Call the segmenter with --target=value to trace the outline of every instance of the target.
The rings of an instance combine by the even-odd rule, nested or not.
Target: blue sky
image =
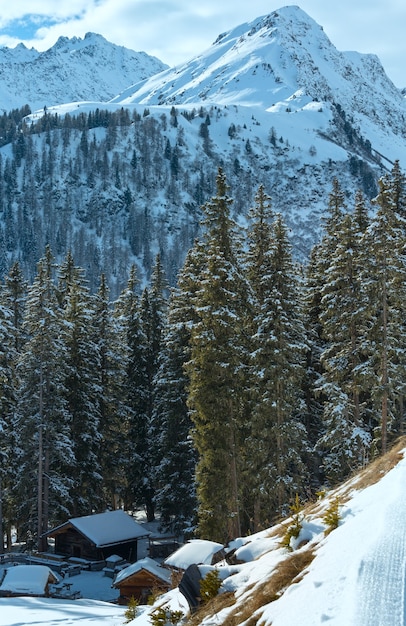
[[[28,47],[45,50],[51,47],[61,35],[69,37],[82,37],[88,32],[98,32],[111,42],[153,55],[169,65],[175,65],[187,60],[209,47],[220,33],[244,22],[248,22],[288,4],[297,4],[322,26],[333,44],[340,50],[353,50],[377,54],[390,78],[399,87],[406,87],[406,73],[404,62],[406,54],[406,3],[402,0],[308,0],[290,3],[277,0],[230,0],[223,2],[216,0],[102,0],[17,0],[10,2],[3,0],[0,17],[0,46],[13,47],[22,41]]]

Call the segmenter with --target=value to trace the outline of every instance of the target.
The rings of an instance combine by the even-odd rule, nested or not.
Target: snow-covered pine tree
[[[252,321],[252,369],[255,380],[252,386],[255,402],[252,411],[249,445],[250,473],[256,497],[254,518],[257,528],[284,512],[295,493],[303,492],[307,483],[307,474],[304,462],[304,455],[307,449],[307,433],[303,422],[304,404],[301,391],[305,370],[307,346],[302,304],[297,269],[294,265],[286,228],[279,214],[271,225],[269,208],[265,211],[264,196],[260,192],[257,196],[257,205],[251,213],[250,245],[247,260],[247,269],[254,295],[254,313]]]
[[[126,452],[126,485],[124,503],[127,510],[145,506],[144,491],[144,468],[145,450],[148,444],[147,435],[147,414],[149,403],[150,391],[148,383],[147,368],[148,348],[146,336],[143,329],[142,316],[143,308],[149,309],[148,293],[146,289],[140,298],[138,292],[139,284],[134,265],[131,270],[127,286],[115,303],[114,314],[121,339],[121,347],[122,361],[125,365],[124,401],[126,409],[126,440],[122,442]]]
[[[154,469],[154,479],[156,487],[155,499],[164,526],[171,524],[176,532],[182,531],[196,523],[196,509],[197,505],[195,473],[197,456],[191,437],[191,429],[193,425],[187,403],[189,380],[185,367],[190,358],[190,342],[192,327],[199,321],[194,306],[196,292],[200,287],[200,276],[206,260],[206,252],[198,241],[189,251],[178,277],[178,287],[171,295],[165,332],[160,366],[155,380],[154,413],[155,429],[158,429],[157,438],[158,447],[155,458],[158,462]]]
[[[76,266],[70,251],[65,260],[58,268],[58,297],[62,311],[63,321],[65,327],[66,361],[67,370],[65,384],[67,405],[70,415],[70,425],[72,445],[75,462],[64,470],[72,479],[70,515],[75,517],[102,510],[101,487],[102,473],[99,461],[100,434],[99,430],[100,414],[99,396],[102,390],[94,373],[98,371],[99,359],[97,346],[92,335],[89,331],[93,322],[93,304],[84,275],[84,270]]]
[[[307,462],[307,466],[313,479],[313,484],[317,487],[324,481],[321,470],[322,466],[320,455],[320,451],[317,450],[316,445],[323,432],[322,420],[323,410],[323,399],[318,392],[317,396],[315,391],[321,372],[320,358],[326,343],[322,336],[322,329],[320,321],[321,293],[325,278],[324,274],[318,272],[318,244],[312,250],[304,272],[303,287],[303,293],[305,324],[309,347],[306,357],[306,375],[303,388],[306,408],[305,417],[306,430],[308,435],[310,450]]]
[[[4,553],[4,534],[7,524],[7,514],[11,514],[8,506],[10,499],[13,476],[15,469],[13,462],[14,457],[13,450],[13,418],[15,411],[15,383],[14,366],[16,359],[16,355],[12,339],[13,335],[12,331],[11,312],[5,304],[5,300],[0,292],[0,554]]]
[[[229,196],[225,176],[220,167],[217,177],[217,193],[203,208],[204,216],[201,246],[205,250],[206,260],[197,277],[198,285],[194,292],[192,301],[197,319],[191,330],[191,357],[187,365],[187,372],[190,379],[189,392],[189,402],[193,424],[193,438],[199,457],[197,468],[197,492],[199,504],[198,519],[198,533],[205,538],[225,542],[241,533],[241,514],[245,504],[240,499],[242,492],[242,447],[246,420],[247,368],[246,312],[248,287],[237,262],[236,247],[239,239],[235,223],[230,219],[230,207],[233,201]]]
[[[330,249],[329,264],[325,275],[326,279],[321,291],[321,299],[319,320],[326,345],[320,357],[323,371],[318,382],[318,391],[324,395],[324,433],[318,443],[318,448],[324,452],[323,462],[326,476],[334,482],[342,479],[365,463],[371,442],[371,435],[365,405],[362,401],[368,391],[368,378],[365,367],[365,347],[364,336],[367,311],[370,306],[364,289],[362,276],[365,265],[365,252],[362,238],[367,224],[363,197],[358,193],[355,214],[345,213],[336,223],[335,246]]]
[[[99,429],[100,444],[99,451],[99,461],[101,465],[103,480],[103,496],[105,505],[114,509],[118,508],[124,498],[126,479],[126,448],[125,444],[127,433],[127,423],[125,383],[125,371],[126,363],[121,361],[119,348],[120,336],[112,318],[111,304],[109,300],[109,292],[104,274],[101,275],[99,290],[94,298],[92,329],[93,333],[93,340],[97,347],[98,355],[98,367],[95,377],[100,390],[98,411],[100,416]]]
[[[165,297],[166,283],[159,254],[153,269],[150,287],[144,289],[139,304],[134,302],[129,312],[127,331],[128,362],[127,367],[127,400],[129,420],[128,430],[129,446],[129,464],[128,468],[129,484],[126,498],[135,507],[144,506],[149,521],[153,521],[155,517],[154,489],[153,478],[155,438],[153,419],[153,407],[154,381],[159,364],[162,336],[167,306]]]
[[[139,284],[135,265],[131,266],[127,285],[114,303],[113,314],[113,321],[117,338],[121,364],[124,371],[124,381],[123,385],[124,395],[122,399],[125,413],[125,421],[122,441],[123,467],[126,476],[124,490],[124,506],[127,511],[134,507],[134,501],[132,493],[135,479],[131,472],[131,461],[134,451],[134,444],[136,440],[137,430],[133,418],[135,403],[142,398],[142,388],[138,374],[140,368],[140,355],[142,351],[140,347],[143,341],[140,325],[139,298],[138,292]]]
[[[72,481],[62,469],[74,464],[74,457],[70,435],[70,416],[66,399],[65,383],[67,371],[66,344],[64,340],[65,330],[55,292],[53,258],[48,246],[38,265],[38,273],[28,293],[24,319],[24,328],[27,338],[21,351],[17,365],[19,380],[16,417],[16,430],[18,437],[17,455],[19,468],[16,478],[17,499],[19,503],[18,525],[37,538],[39,550],[44,547],[40,535],[48,529],[48,522],[55,524],[65,519],[69,512]]]
[[[11,551],[11,535],[12,527],[15,522],[14,478],[17,472],[16,456],[14,452],[16,448],[16,426],[15,422],[16,404],[16,394],[18,385],[16,367],[18,356],[23,344],[23,333],[22,328],[24,313],[25,302],[27,295],[27,285],[23,277],[19,263],[17,261],[11,268],[9,274],[5,276],[4,283],[0,289],[0,367],[1,371],[0,376],[1,385],[0,398],[0,493],[0,538],[6,537],[6,548]],[[3,541],[0,540],[0,552],[4,549]]]
[[[406,300],[406,259],[404,245],[406,226],[405,220],[406,206],[405,179],[396,163],[393,171],[379,180],[379,193],[375,201],[378,207],[376,215],[366,232],[364,245],[369,251],[370,262],[366,269],[364,283],[370,303],[369,312],[370,317],[367,338],[367,350],[371,391],[376,416],[377,436],[381,453],[386,452],[388,443],[388,434],[404,419],[399,414],[405,392],[405,382],[406,366],[405,355],[406,351],[403,312]]]
[[[160,513],[161,524],[163,528],[179,535],[192,531],[195,523],[197,502],[196,497],[195,475],[196,455],[190,435],[192,425],[187,404],[187,389],[189,380],[185,371],[185,364],[190,358],[190,325],[188,321],[190,316],[186,302],[181,290],[173,290],[169,302],[168,319],[164,335],[160,363],[155,380],[154,402],[152,419],[154,439],[154,466],[153,473],[155,489],[155,504]],[[178,281],[182,284],[182,276]]]

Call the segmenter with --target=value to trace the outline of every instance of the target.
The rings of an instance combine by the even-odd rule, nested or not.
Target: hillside
[[[376,56],[338,51],[317,23],[299,8],[291,5],[220,35],[211,47],[181,66],[165,70],[141,59],[142,69],[132,81],[127,71],[113,74],[105,58],[112,49],[96,34],[80,40],[60,40],[49,54],[56,71],[45,70],[54,79],[47,85],[39,74],[29,81],[15,60],[37,54],[29,50],[2,51],[11,81],[18,81],[18,102],[42,103],[39,111],[1,142],[0,205],[2,212],[2,238],[7,242],[5,258],[0,258],[1,272],[18,258],[30,279],[46,243],[50,243],[59,261],[69,246],[78,264],[86,269],[93,290],[102,271],[106,272],[113,298],[125,284],[129,265],[137,263],[142,281],[148,282],[152,260],[159,251],[171,285],[189,247],[199,232],[200,208],[215,192],[214,180],[219,166],[224,169],[233,201],[233,215],[237,221],[244,221],[260,183],[271,197],[274,210],[282,214],[288,226],[297,259],[304,263],[319,235],[319,226],[326,209],[334,177],[340,181],[350,209],[357,189],[361,189],[369,200],[377,194],[377,179],[398,159],[402,168],[406,160],[405,99],[388,78]],[[69,63],[74,57],[81,80],[77,81]],[[82,81],[96,90],[90,94],[81,88]],[[90,57],[101,74],[93,73]],[[13,184],[9,184],[9,171],[13,172]],[[41,107],[47,102],[47,118]]]
[[[321,27],[297,6],[289,6],[220,35],[211,47],[184,65],[165,71],[130,88],[111,101],[122,104],[137,103],[148,105],[167,104],[186,105],[199,103],[223,105],[242,105],[274,114],[276,119],[284,113],[300,113],[306,111],[318,111],[327,105],[332,118],[336,106],[353,118],[352,124],[365,139],[373,140],[373,148],[392,158],[403,158],[405,134],[404,125],[406,108],[403,96],[388,78],[377,56],[337,51]],[[377,141],[377,136],[368,137],[373,127],[400,139],[395,140],[389,154]],[[317,130],[317,122],[311,125]]]
[[[339,488],[324,495],[315,503],[304,508],[299,514],[301,530],[297,539],[291,541],[292,551],[279,545],[293,518],[252,536],[238,539],[230,545],[235,551],[236,565],[220,564],[216,566],[223,581],[219,596],[185,623],[195,626],[202,624],[281,626],[311,626],[326,622],[339,626],[402,626],[405,622],[404,577],[405,573],[405,531],[406,474],[405,443],[404,437],[388,454],[374,462]],[[184,607],[184,599],[174,591],[156,601],[155,606],[167,606],[175,610]],[[151,609],[140,609],[138,617],[130,623],[134,626],[148,626]],[[334,530],[326,520],[326,514],[330,513],[338,502],[339,520],[338,527]],[[200,566],[201,575],[205,575],[212,567]]]

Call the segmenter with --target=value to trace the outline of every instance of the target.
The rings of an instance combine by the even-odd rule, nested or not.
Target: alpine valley
[[[377,179],[398,160],[402,169],[406,161],[406,104],[402,92],[390,81],[376,55],[337,51],[318,24],[297,6],[288,6],[219,35],[211,47],[173,69],[144,53],[130,51],[107,42],[102,36],[90,33],[82,40],[62,38],[48,51],[41,53],[23,46],[0,49],[0,147],[0,271],[2,275],[18,259],[29,281],[35,276],[37,262],[48,243],[58,261],[71,249],[75,262],[85,270],[91,289],[95,289],[104,271],[114,298],[127,282],[129,266],[136,262],[142,282],[148,282],[155,255],[159,252],[169,283],[173,284],[187,251],[198,234],[202,205],[214,194],[218,167],[223,168],[233,201],[232,210],[237,221],[243,222],[260,184],[271,197],[273,209],[281,213],[289,228],[297,260],[305,261],[319,234],[320,221],[326,209],[334,178],[338,179],[350,208],[358,188],[371,200],[377,193]]]

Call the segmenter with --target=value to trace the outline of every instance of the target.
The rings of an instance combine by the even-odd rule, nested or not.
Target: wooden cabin
[[[127,604],[132,596],[142,604],[145,604],[153,591],[157,590],[163,593],[168,591],[171,587],[171,575],[170,571],[158,565],[155,561],[148,557],[145,557],[122,570],[118,573],[112,584],[113,587],[119,589],[120,595],[118,600],[119,604]]]
[[[17,565],[7,569],[0,586],[0,597],[18,597],[22,596],[41,597],[49,597],[49,585],[58,583],[59,580],[55,573],[48,567],[43,565]]]
[[[108,557],[114,554],[129,562],[134,562],[137,558],[137,543],[142,538],[147,538],[150,534],[129,515],[122,510],[117,510],[71,519],[59,526],[47,532],[43,537],[55,539],[55,553],[67,557],[89,561],[103,561]]]

